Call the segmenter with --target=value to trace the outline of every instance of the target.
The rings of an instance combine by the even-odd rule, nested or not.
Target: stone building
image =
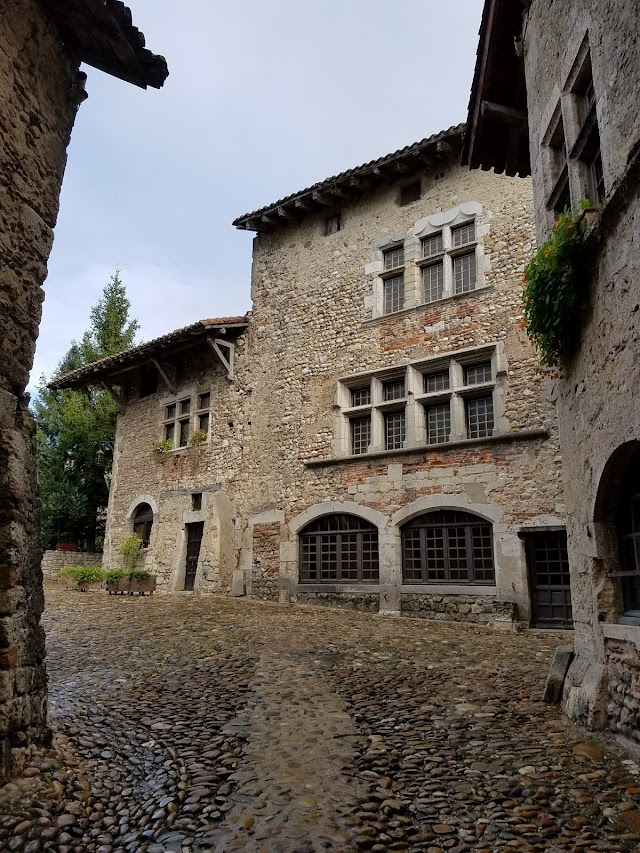
[[[377,612],[490,623],[568,626],[571,621],[558,447],[553,406],[542,397],[535,356],[520,326],[522,269],[532,250],[532,210],[529,184],[517,179],[470,171],[459,166],[463,125],[332,178],[236,220],[235,226],[255,232],[252,279],[252,312],[247,317],[206,320],[63,377],[53,387],[76,387],[101,381],[116,391],[122,406],[114,455],[104,563],[117,566],[119,544],[135,530],[145,539],[145,564],[158,575],[161,590],[228,593],[362,609]],[[172,440],[174,449],[157,452],[158,442]]]
[[[575,656],[565,683],[564,701],[567,711],[595,727],[607,726],[640,741],[640,309],[638,285],[640,266],[638,185],[640,169],[640,120],[637,109],[640,80],[637,3],[632,0],[537,0],[519,5],[500,0],[486,0],[465,145],[465,160],[474,167],[533,177],[536,230],[540,241],[564,206],[587,198],[599,209],[584,236],[586,310],[579,316],[580,334],[575,353],[562,364],[560,379],[549,388],[558,410],[567,512],[575,627]]]
[[[78,69],[82,61],[137,85],[160,87],[167,75],[166,61],[145,49],[143,36],[132,24],[129,10],[117,0],[68,0],[64,4],[50,0],[5,0],[0,18],[0,99],[3,105],[0,126],[0,364],[0,420],[3,438],[0,448],[0,714],[0,780],[8,774],[20,748],[46,735],[46,678],[44,666],[44,637],[39,622],[43,605],[34,464],[34,428],[24,393],[32,363],[40,317],[47,260],[51,249],[69,138],[79,104],[86,98],[86,74]]]

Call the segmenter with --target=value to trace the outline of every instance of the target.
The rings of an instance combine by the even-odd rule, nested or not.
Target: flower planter
[[[64,579],[66,588],[83,592],[90,590],[97,590],[102,589],[104,585],[102,581],[89,582],[85,581],[79,581],[70,577]]]
[[[155,576],[142,579],[128,579],[128,591],[130,595],[136,594],[143,595],[146,593],[152,594],[156,587],[156,580]]]
[[[124,594],[129,592],[129,586],[130,582],[128,578],[124,577],[114,581],[106,583],[106,589],[109,594]]]

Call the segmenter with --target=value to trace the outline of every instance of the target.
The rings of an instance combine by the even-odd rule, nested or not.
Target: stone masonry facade
[[[528,183],[487,173],[471,173],[458,165],[461,129],[453,129],[438,161],[406,169],[336,208],[312,210],[291,221],[284,216],[254,239],[252,306],[247,329],[234,338],[235,360],[233,379],[205,341],[163,355],[163,372],[171,374],[173,392],[159,376],[157,392],[139,398],[145,348],[131,354],[141,368],[122,373],[124,407],[118,421],[105,549],[105,567],[118,566],[120,542],[132,533],[136,511],[145,504],[153,510],[153,527],[142,563],[157,575],[159,592],[184,590],[192,525],[204,522],[194,586],[195,594],[219,593],[437,619],[445,618],[507,626],[535,621],[524,541],[530,533],[565,529],[554,406],[545,398],[534,353],[521,326],[522,272],[534,246],[531,191]],[[454,573],[440,582],[410,581],[403,576],[404,527],[421,515],[446,512],[485,524],[491,573],[483,583],[461,582]],[[341,542],[343,564],[347,549],[376,538],[376,569],[371,577],[304,577],[303,540],[322,519],[362,527]],[[155,450],[177,405],[199,406],[203,394],[211,394],[207,436],[204,443],[160,453]],[[472,370],[484,363],[484,393],[490,395],[494,422],[486,437],[472,438],[468,420]],[[456,229],[468,225],[476,282],[468,291],[456,292]],[[435,302],[423,300],[423,250],[430,240],[443,257],[443,272]],[[353,394],[366,386],[371,396],[364,409],[372,433],[363,453],[353,452]],[[401,248],[404,262],[404,291],[401,303],[385,306],[387,253]],[[448,412],[446,441],[435,443],[428,438],[427,410],[435,397]],[[443,396],[425,397],[426,378],[435,370],[448,376]],[[388,411],[399,412],[405,433],[389,448]],[[390,405],[383,398],[391,381],[401,382],[403,397]],[[329,532],[319,544],[329,564],[337,547]],[[411,181],[414,198],[407,202],[403,188]],[[197,424],[191,407],[190,429]]]
[[[537,234],[542,239],[554,214],[548,207],[553,189],[553,128],[562,120],[568,155],[568,187],[573,204],[587,196],[598,209],[585,240],[589,309],[582,314],[579,346],[552,391],[557,404],[567,509],[575,627],[575,659],[569,673],[564,699],[567,711],[594,726],[605,726],[640,740],[638,669],[640,649],[640,613],[637,603],[640,565],[625,554],[624,538],[633,535],[625,516],[639,491],[640,459],[640,317],[638,293],[640,274],[640,232],[639,179],[640,121],[635,107],[640,79],[640,56],[635,3],[617,2],[533,0],[525,22],[525,61]],[[590,142],[581,148],[587,130]]]
[[[46,736],[46,687],[44,635],[39,623],[43,607],[34,462],[35,429],[24,392],[33,358],[43,296],[42,288],[58,210],[59,192],[66,161],[66,148],[76,112],[70,97],[77,71],[53,25],[35,0],[21,2],[4,4],[0,32],[0,96],[3,106],[0,153],[0,240],[2,244],[0,271],[0,417],[3,439],[0,448],[0,487],[3,497],[0,503],[0,779],[10,772],[12,757],[17,765],[25,746]]]
[[[57,578],[61,570],[67,567],[88,566],[96,566],[100,567],[102,564],[102,553],[74,552],[69,552],[53,550],[46,550],[42,556],[41,567],[44,580],[53,580]]]

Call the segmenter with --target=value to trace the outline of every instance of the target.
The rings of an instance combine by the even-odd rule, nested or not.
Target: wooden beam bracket
[[[124,398],[123,400],[122,396],[115,391],[112,386],[107,385],[103,380],[100,384],[107,391],[114,401],[118,410],[119,414],[123,414],[125,409]]]
[[[227,377],[231,382],[234,378],[234,364],[235,348],[233,344],[226,341],[220,340],[215,338],[207,337],[207,342],[223,365],[227,372]],[[226,349],[226,354],[222,351]]]
[[[174,383],[169,377],[165,369],[157,359],[151,358],[152,363],[153,363],[161,377],[166,384],[171,394],[174,395],[177,393]]]

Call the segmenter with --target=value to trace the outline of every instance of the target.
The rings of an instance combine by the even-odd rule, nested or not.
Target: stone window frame
[[[570,54],[574,57],[561,90],[557,85],[544,114],[551,117],[541,123],[546,129],[541,137],[540,151],[547,215],[547,226],[551,228],[554,218],[567,207],[587,197],[593,206],[604,204],[606,189],[606,174],[602,162],[598,115],[598,89],[594,83],[588,32],[584,32],[578,46]]]
[[[173,427],[173,445],[172,452],[183,451],[189,446],[188,441],[192,434],[200,429],[207,432],[206,442],[210,442],[211,432],[211,405],[212,393],[210,387],[199,387],[185,390],[178,394],[163,398],[160,402],[161,422],[161,432],[160,441],[169,439],[169,428]],[[180,440],[182,432],[181,423],[187,423],[187,436],[184,444],[176,444],[176,438]],[[170,407],[176,407],[173,416],[168,416]],[[181,411],[185,403],[188,403],[189,412]],[[202,398],[208,397],[208,402],[204,406]]]
[[[411,361],[404,364],[342,377],[338,381],[335,404],[336,421],[333,451],[336,457],[359,459],[382,452],[392,454],[400,449],[417,449],[438,444],[445,450],[448,443],[464,441],[481,441],[485,438],[508,433],[510,426],[505,416],[507,364],[502,341],[498,341]],[[493,409],[493,425],[490,436],[471,437],[468,430],[468,402],[479,398],[490,398]],[[450,430],[446,440],[429,441],[429,407],[448,405]],[[401,448],[387,446],[386,415],[403,411],[405,431]],[[369,418],[371,440],[367,450],[353,453],[351,421]],[[492,377],[490,381],[465,383],[465,368],[491,362]],[[404,378],[405,386],[405,397],[385,401],[384,385]],[[432,391],[425,390],[425,376],[448,373],[448,387]],[[353,407],[352,391],[370,387],[370,403]]]
[[[369,263],[364,266],[365,275],[371,280],[371,291],[365,298],[365,309],[372,319],[390,316],[415,307],[437,304],[448,299],[467,296],[487,287],[486,276],[490,261],[484,253],[484,238],[490,230],[481,203],[469,201],[443,212],[438,212],[417,220],[408,232],[395,234],[374,243]],[[456,259],[472,254],[475,262],[475,283],[472,289],[456,291],[454,270]],[[424,300],[423,268],[442,264],[442,293],[438,299]],[[387,310],[389,302],[385,294],[386,281],[402,275],[403,287],[402,304],[397,309]],[[462,245],[454,246],[453,235],[457,228],[473,223],[475,227],[475,239]],[[442,250],[423,257],[423,245],[425,240],[442,234]],[[385,258],[398,249],[404,249],[403,265],[393,269],[386,268]]]

